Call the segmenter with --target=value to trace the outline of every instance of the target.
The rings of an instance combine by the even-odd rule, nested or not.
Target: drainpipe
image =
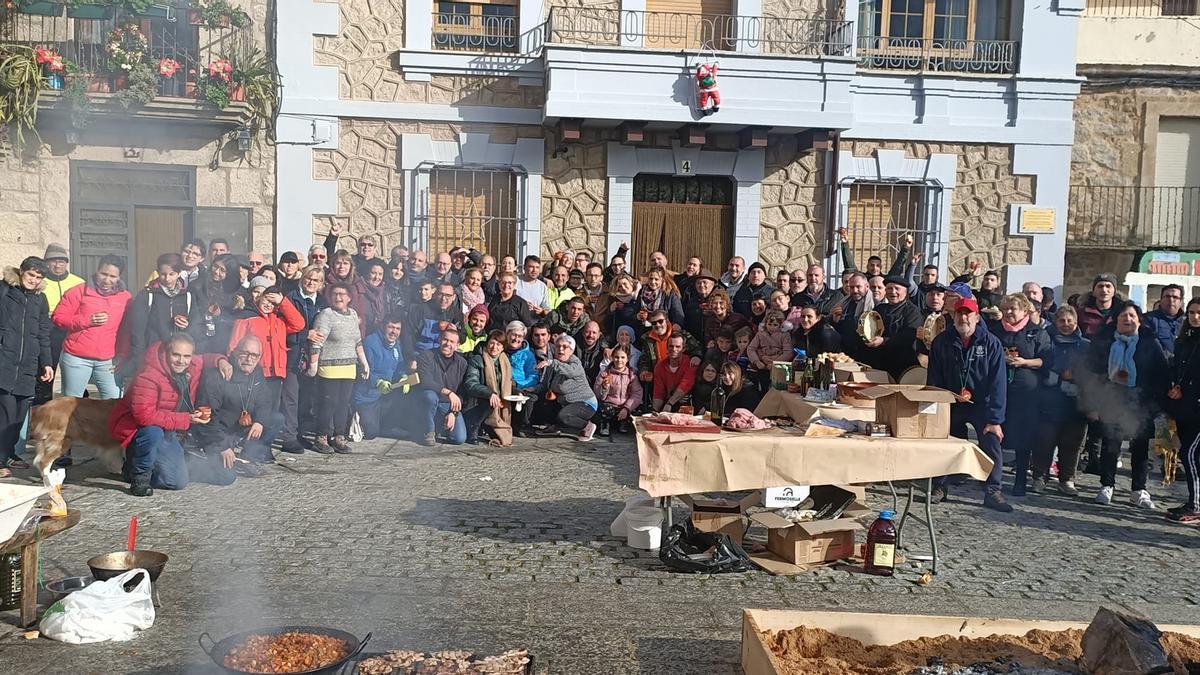
[[[831,146],[832,158],[829,164],[829,176],[827,182],[829,204],[827,210],[827,249],[826,256],[834,256],[837,250],[836,243],[837,228],[839,211],[839,195],[837,190],[839,169],[841,131],[833,131],[831,135]]]

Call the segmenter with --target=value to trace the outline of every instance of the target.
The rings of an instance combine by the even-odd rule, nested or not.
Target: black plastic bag
[[[669,530],[659,550],[660,560],[671,570],[690,573],[720,573],[749,571],[754,568],[746,552],[727,534],[697,531],[689,520],[683,523],[675,525]]]

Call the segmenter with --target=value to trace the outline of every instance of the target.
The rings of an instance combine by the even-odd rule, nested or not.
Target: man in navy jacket
[[[961,298],[954,304],[954,330],[946,330],[933,340],[930,350],[927,384],[954,392],[960,396],[960,401],[951,405],[951,436],[967,439],[967,423],[974,427],[982,449],[994,463],[985,485],[984,506],[1003,512],[1013,511],[1001,493],[1001,478],[1003,467],[1001,444],[1003,433],[1001,426],[1005,421],[1007,389],[1006,366],[1003,346],[997,338],[985,330],[976,329],[980,326],[979,307],[973,298]],[[938,482],[929,498],[935,504],[946,497],[947,485],[944,477]]]

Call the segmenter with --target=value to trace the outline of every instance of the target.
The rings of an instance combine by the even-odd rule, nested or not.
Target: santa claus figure
[[[718,67],[716,63],[710,64],[700,64],[697,68],[695,76],[698,90],[698,106],[701,114],[706,116],[718,111],[721,100],[716,80]]]

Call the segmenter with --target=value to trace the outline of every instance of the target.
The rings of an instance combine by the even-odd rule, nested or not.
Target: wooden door
[[[659,249],[666,255],[671,267],[679,271],[689,257],[699,256],[710,269],[717,270],[732,256],[733,206],[721,205],[634,202],[633,207],[633,221],[631,245],[627,269],[639,275],[644,272],[650,254]]]
[[[179,251],[185,235],[188,211],[183,209],[134,207],[135,268],[129,276],[135,287],[137,283],[151,277],[156,271],[155,263],[158,256],[164,253]]]
[[[131,224],[133,217],[131,208],[120,206],[73,202],[71,206],[71,272],[89,280],[97,269],[100,258],[106,255],[114,255],[122,260],[124,281],[133,288],[136,284],[135,277],[130,276],[129,266],[133,258],[133,234]]]
[[[732,49],[736,31],[736,20],[733,16],[732,0],[647,0],[644,16],[644,47],[651,49],[701,49],[728,50]]]

